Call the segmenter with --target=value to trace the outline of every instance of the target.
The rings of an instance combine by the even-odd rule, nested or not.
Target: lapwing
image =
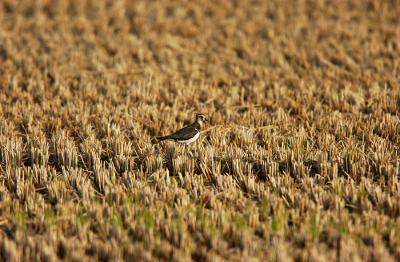
[[[195,116],[195,121],[191,124],[169,135],[165,136],[155,137],[159,140],[157,141],[169,140],[173,140],[178,143],[187,145],[197,140],[200,134],[201,128],[203,124],[207,120],[204,114],[198,113]]]

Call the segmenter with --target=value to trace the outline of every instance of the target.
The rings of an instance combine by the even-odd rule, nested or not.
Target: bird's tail
[[[155,137],[158,142],[160,142],[164,140],[166,140],[170,138],[169,136],[159,136]]]

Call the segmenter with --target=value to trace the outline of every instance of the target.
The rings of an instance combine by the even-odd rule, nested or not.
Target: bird
[[[173,140],[178,143],[187,145],[195,141],[199,138],[200,133],[203,123],[207,120],[204,114],[200,113],[196,113],[195,116],[195,121],[191,124],[182,128],[175,132],[169,135],[156,137],[158,141],[169,140]]]

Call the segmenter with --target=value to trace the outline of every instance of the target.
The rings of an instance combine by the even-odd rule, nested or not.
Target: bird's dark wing
[[[195,123],[195,124],[190,125],[183,128],[170,135],[166,136],[167,139],[182,140],[187,140],[193,137],[196,133],[200,131],[200,127]]]

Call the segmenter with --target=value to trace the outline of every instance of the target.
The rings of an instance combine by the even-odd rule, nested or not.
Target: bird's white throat
[[[202,127],[203,125],[203,120],[199,119],[196,120],[198,124]]]

